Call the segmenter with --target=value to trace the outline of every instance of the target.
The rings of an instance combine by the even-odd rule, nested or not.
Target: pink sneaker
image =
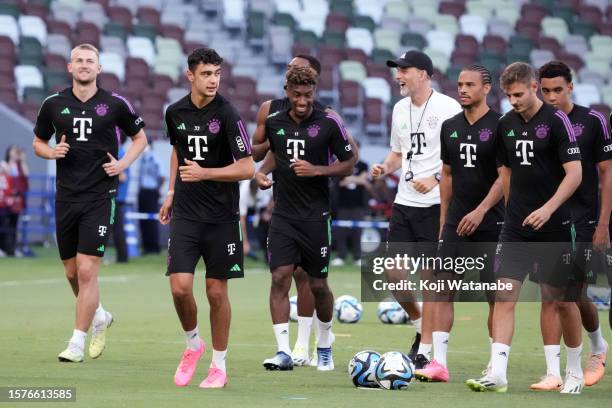
[[[177,386],[184,386],[188,385],[192,378],[196,369],[197,363],[205,351],[205,344],[202,340],[199,350],[193,350],[189,348],[186,349],[183,354],[180,362],[175,373],[174,381]]]
[[[209,368],[208,374],[207,378],[203,380],[199,386],[201,388],[222,388],[226,385],[228,381],[226,372],[223,371],[217,368],[213,366]]]
[[[435,360],[430,360],[432,361],[422,369],[415,371],[415,376],[419,381],[428,382],[448,382],[450,377],[449,375],[448,368],[442,365]]]

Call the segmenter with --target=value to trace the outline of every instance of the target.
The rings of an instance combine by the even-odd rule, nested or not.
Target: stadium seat
[[[421,34],[417,33],[408,32],[403,34],[401,38],[401,42],[402,46],[409,48],[413,48],[421,50],[425,48],[427,44],[427,41]]]
[[[19,99],[23,98],[23,90],[27,87],[44,88],[44,83],[42,74],[38,67],[34,66],[26,65],[17,65],[14,69],[14,74],[17,86],[17,92]]]
[[[120,55],[108,52],[100,52],[100,63],[102,66],[104,71],[106,72],[115,74],[122,83],[125,78],[125,70],[124,59]]]
[[[490,5],[487,1],[483,0],[468,0],[466,3],[466,10],[469,14],[482,16],[484,20],[489,20],[493,13],[493,11]]]
[[[384,2],[375,1],[367,0],[355,0],[354,4],[356,13],[359,15],[367,16],[371,18],[377,24],[379,23],[382,17],[384,10]]]
[[[361,102],[362,100],[361,88],[360,84],[354,81],[341,81],[339,87],[340,102],[342,107],[341,112],[345,119],[346,120],[352,119],[359,122],[363,116],[363,110]]]
[[[570,25],[571,31],[574,34],[583,36],[589,38],[598,32],[598,28],[594,25],[588,22],[582,21],[577,19]],[[610,25],[605,25],[608,27]]]
[[[44,48],[47,42],[47,31],[45,22],[40,17],[34,16],[21,15],[18,20],[19,29],[20,29],[21,36],[28,37],[35,37]]]
[[[521,16],[520,21],[522,21],[539,25],[545,16],[549,15],[549,10],[541,5],[537,4],[524,3],[521,8]]]
[[[384,28],[377,28],[374,33],[374,38],[377,49],[385,49],[389,51],[394,54],[398,54],[401,49],[401,35],[397,31],[391,30]]]
[[[0,35],[9,37],[16,46],[19,42],[19,28],[16,19],[11,15],[0,15]]]
[[[223,0],[223,23],[226,28],[230,30],[238,32],[243,30],[245,27],[245,7],[244,0]]]
[[[542,34],[557,39],[559,43],[563,43],[568,34],[568,28],[566,23],[563,19],[556,17],[545,17],[542,21]]]
[[[104,30],[104,26],[108,20],[106,12],[101,4],[93,2],[85,2],[81,7],[79,13],[81,21],[89,22],[97,25],[100,31]]]
[[[555,56],[560,53],[562,49],[559,43],[556,39],[551,37],[541,36],[538,40],[537,44],[538,48],[550,50]]]
[[[316,48],[320,41],[318,36],[314,32],[307,30],[300,30],[295,31],[294,38],[295,42],[312,48]]]
[[[593,52],[603,55],[608,55],[612,59],[612,37],[608,36],[598,35],[593,35],[589,40],[590,45]]]
[[[400,54],[398,53],[393,53],[390,51],[386,49],[381,49],[375,48],[372,52],[371,56],[371,60],[376,64],[385,65],[387,60],[398,58],[396,57]]]
[[[178,26],[186,29],[190,27],[189,20],[189,15],[182,9],[167,8],[161,13],[160,18],[160,24],[169,24]],[[200,18],[199,12],[194,17]]]
[[[142,38],[148,38],[151,42],[155,41],[157,35],[157,31],[155,27],[149,24],[139,24],[141,23],[132,25],[132,36]],[[129,42],[129,37],[128,40]]]
[[[585,106],[589,106],[593,104],[598,104],[602,102],[600,93],[597,87],[591,84],[574,84],[574,91],[573,93],[575,101],[579,104]]]
[[[330,5],[330,11],[336,13],[341,14],[345,16],[349,19],[353,17],[354,13],[354,9],[353,7],[352,0],[331,0]]]
[[[44,64],[47,69],[58,70],[63,70],[65,73],[66,69],[68,60],[64,56],[56,54],[50,53],[45,53],[44,58]]]
[[[125,42],[121,38],[112,36],[106,36],[102,35],[100,39],[100,47],[101,51],[110,52],[121,55],[125,59],[127,56],[127,51],[125,46]]]
[[[97,85],[108,91],[119,91],[121,86],[119,79],[116,75],[110,72],[103,72],[98,75],[97,81]]]
[[[482,42],[483,38],[487,33],[487,25],[485,20],[481,16],[477,15],[471,15],[467,14],[460,17],[459,22],[460,29],[461,33],[471,35],[475,37],[479,41],[477,42]]]
[[[391,97],[391,90],[389,84],[385,79],[377,77],[368,77],[362,81],[362,85],[364,89],[364,93],[367,98],[376,98],[382,100],[386,104],[390,103]]]
[[[450,65],[450,56],[446,54],[438,49],[433,49],[428,46],[424,51],[431,59],[433,63],[433,66],[442,72],[446,72],[446,71]]]
[[[605,86],[605,76],[595,71],[590,70],[587,66],[581,69],[578,76],[580,84],[581,83],[596,85],[595,86],[600,89]]]
[[[426,33],[426,37],[429,49],[437,50],[438,51],[449,57],[454,49],[455,45],[455,39],[453,35],[449,33],[442,31],[433,30]]]
[[[324,24],[325,27],[329,27],[332,30],[340,32],[346,32],[350,25],[349,19],[345,16],[341,14],[335,13],[329,13],[326,18]],[[308,4],[310,3],[305,3]]]
[[[296,21],[292,15],[287,13],[283,13],[277,12],[273,16],[271,23],[276,26],[282,26],[287,27],[293,32],[296,28]]]
[[[412,13],[415,17],[427,20],[428,21],[433,24],[438,15],[439,15],[438,10],[438,6],[437,2],[425,1],[419,2],[412,2]]]
[[[142,58],[152,67],[155,61],[155,50],[152,41],[147,37],[128,36],[127,43],[128,52],[129,56],[138,57]]]
[[[109,24],[113,23],[117,23],[121,24],[126,32],[132,32],[132,15],[131,11],[127,7],[119,6],[110,6],[108,9],[108,15],[110,20],[105,27]]]
[[[501,37],[496,35],[488,34],[483,38],[482,45],[483,49],[487,51],[495,54],[500,55],[506,50],[507,45],[506,41]]]
[[[37,38],[31,37],[20,37],[18,52],[18,60],[20,65],[32,65],[39,66],[42,64],[43,56],[43,52],[42,47],[40,43]]]
[[[448,32],[456,36],[459,32],[459,26],[455,17],[451,15],[444,14],[440,14],[435,16],[433,23],[436,30]],[[485,28],[486,31],[486,25]]]
[[[586,67],[590,70],[598,73],[602,75],[607,75],[610,73],[611,65],[610,66],[611,59],[610,54],[602,54],[595,52],[590,52],[592,53],[583,54]]]
[[[72,27],[75,25],[78,20],[78,12],[76,9],[62,5],[58,3],[52,3],[52,14],[55,20],[60,21],[64,21]],[[57,4],[54,8],[53,6]]]
[[[10,16],[14,18],[12,19],[17,19],[21,13],[18,5],[16,4],[4,3],[0,3],[0,16]]]
[[[249,11],[247,18],[247,36],[249,43],[250,47],[256,47],[263,48],[265,44],[265,33],[266,15],[261,11]]]
[[[530,62],[533,67],[537,69],[546,63],[556,58],[555,57],[551,50],[532,49],[529,54]]]
[[[23,103],[31,103],[40,105],[44,99],[48,96],[48,92],[44,90],[46,89],[35,87],[25,87],[23,90]]]
[[[374,43],[371,32],[364,28],[359,28],[349,27],[346,32],[346,43],[348,47],[361,49],[365,54],[370,55],[374,47]]]
[[[426,20],[421,18],[414,17],[410,19],[407,23],[407,32],[420,33],[426,33],[433,29],[433,24]]]
[[[341,80],[346,81],[355,81],[360,83],[366,79],[367,75],[366,69],[360,62],[354,61],[342,61],[338,67]]]
[[[100,31],[97,25],[87,22],[80,21],[76,25],[73,37],[75,43],[79,42],[89,43],[95,46],[95,47],[99,47],[100,39]]]
[[[276,12],[291,15],[295,21],[299,20],[299,17],[302,11],[302,8],[300,4],[299,0],[274,0]]]
[[[511,1],[504,3],[503,7],[497,8],[495,11],[495,15],[497,19],[502,20],[506,22],[513,27],[520,18],[520,11],[519,6]]]
[[[345,34],[333,31],[326,30],[323,35],[322,44],[325,45],[335,47],[340,49],[345,47]]]
[[[384,7],[384,15],[392,17],[397,18],[404,21],[408,20],[412,13],[407,3],[401,0],[391,0],[387,1]]]
[[[376,24],[373,19],[369,16],[355,15],[352,20],[351,25],[352,27],[357,28],[364,28],[371,32],[375,31],[376,25]]]
[[[271,45],[270,56],[272,63],[283,66],[287,63],[291,56],[291,49],[293,42],[293,36],[288,26],[270,26],[268,33]]]
[[[71,86],[71,76],[68,75],[64,66],[62,70],[45,70],[44,74],[45,88],[50,92],[55,92],[66,88]]]
[[[555,56],[560,60],[566,63],[571,68],[577,73],[584,65],[584,61],[580,56],[573,54],[568,53],[564,51],[561,51]]]
[[[608,85],[601,88],[602,100],[608,107],[612,108],[612,83]]]
[[[363,103],[364,119],[365,131],[369,136],[378,137],[383,137],[387,135],[387,124],[385,118],[386,108],[384,103],[380,99],[374,98],[365,98]]]

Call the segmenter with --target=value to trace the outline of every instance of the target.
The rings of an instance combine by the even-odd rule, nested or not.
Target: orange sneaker
[[[563,381],[561,378],[551,374],[546,374],[548,375],[542,377],[538,383],[535,383],[530,386],[530,390],[541,391],[560,391],[563,386]]]
[[[605,373],[605,367],[607,356],[608,347],[607,346],[605,352],[598,354],[589,356],[586,367],[584,371],[585,386],[591,386],[597,384],[603,377]]]

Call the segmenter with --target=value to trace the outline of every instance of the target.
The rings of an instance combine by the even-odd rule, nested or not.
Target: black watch
[[[434,177],[437,182],[440,183],[441,178],[441,174],[437,172],[437,173],[434,174]]]

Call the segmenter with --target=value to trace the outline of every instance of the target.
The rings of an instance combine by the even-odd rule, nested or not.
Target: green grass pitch
[[[612,372],[601,383],[577,396],[530,392],[527,387],[544,373],[545,367],[539,328],[539,304],[525,302],[518,307],[517,324],[509,367],[509,390],[507,394],[472,393],[464,384],[466,379],[479,375],[488,359],[489,347],[485,323],[486,304],[466,303],[456,305],[456,319],[449,348],[450,384],[415,383],[406,391],[362,390],[353,387],[346,371],[348,360],[360,349],[373,349],[382,352],[393,350],[406,351],[415,332],[412,326],[381,325],[376,316],[376,303],[365,303],[363,320],[353,325],[333,324],[337,338],[334,348],[335,372],[319,373],[313,368],[297,368],[292,372],[266,372],[261,365],[263,359],[274,355],[275,347],[268,307],[269,274],[263,263],[247,262],[245,279],[231,281],[230,290],[233,316],[228,357],[229,385],[223,390],[203,390],[196,387],[206,374],[211,355],[209,350],[203,357],[191,385],[185,388],[174,387],[172,377],[184,345],[184,336],[174,310],[167,280],[164,276],[165,257],[149,256],[132,260],[128,265],[104,265],[100,274],[101,297],[105,307],[114,314],[116,320],[107,337],[107,349],[97,361],[87,358],[82,364],[60,364],[56,357],[71,334],[74,314],[74,299],[63,274],[63,269],[54,249],[38,249],[39,258],[0,261],[0,386],[50,386],[77,387],[77,403],[0,403],[0,407],[52,406],[57,407],[263,407],[291,406],[342,407],[512,407],[517,406],[540,407],[609,407],[612,400]],[[350,294],[358,297],[360,292],[358,270],[354,267],[332,268],[330,282],[335,296]],[[203,266],[199,265],[196,287],[200,330],[210,349],[208,306],[204,296]],[[606,315],[601,314],[602,329],[608,341],[612,341]],[[291,323],[291,343],[295,340],[298,325]],[[588,340],[585,334],[585,356],[589,351]],[[566,358],[562,351],[562,368]]]

